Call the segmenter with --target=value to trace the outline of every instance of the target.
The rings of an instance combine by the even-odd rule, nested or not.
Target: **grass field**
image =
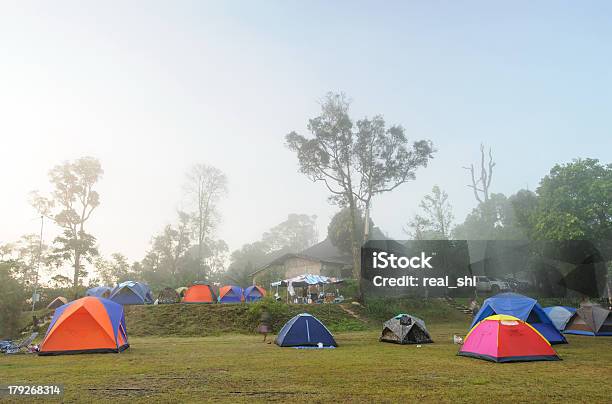
[[[109,354],[42,357],[26,355],[0,357],[1,383],[32,384],[62,383],[65,387],[64,402],[122,401],[139,402],[192,402],[215,401],[252,402],[274,401],[279,402],[396,402],[400,401],[451,402],[508,402],[610,402],[612,395],[612,338],[600,338],[569,336],[569,344],[555,347],[564,361],[498,364],[456,356],[457,348],[450,340],[453,333],[464,334],[469,322],[460,322],[429,324],[435,343],[419,347],[379,343],[377,330],[335,333],[339,348],[322,350],[300,350],[261,343],[261,337],[255,335],[235,334],[201,337],[131,337],[131,348],[120,354]]]

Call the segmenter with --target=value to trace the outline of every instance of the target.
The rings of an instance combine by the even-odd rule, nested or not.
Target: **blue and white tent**
[[[112,288],[107,286],[98,286],[88,289],[86,292],[86,296],[91,296],[98,297],[109,298],[112,292]]]
[[[337,347],[337,344],[329,330],[315,317],[307,313],[302,313],[289,320],[281,329],[276,338],[275,343],[282,347],[316,347],[320,344],[324,347]]]
[[[566,339],[555,326],[553,322],[536,300],[516,293],[501,293],[489,298],[485,300],[482,307],[475,317],[470,327],[470,330],[478,323],[488,317],[497,314],[511,315],[530,324],[552,344],[560,344],[567,343]]]
[[[572,316],[576,311],[576,309],[571,307],[561,306],[552,306],[550,307],[545,307],[544,310],[549,317],[552,321],[555,326],[559,331],[563,331]]]
[[[126,281],[116,286],[111,293],[110,300],[123,305],[130,305],[149,304],[153,303],[152,293],[147,284],[131,281]]]

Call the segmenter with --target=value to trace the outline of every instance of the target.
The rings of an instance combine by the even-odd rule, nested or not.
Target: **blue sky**
[[[297,172],[296,158],[284,147],[284,135],[293,130],[304,133],[307,119],[317,114],[317,101],[328,91],[345,91],[353,101],[354,118],[383,114],[389,124],[402,124],[411,139],[431,138],[439,151],[429,167],[417,173],[417,180],[374,202],[373,220],[393,237],[404,237],[401,228],[418,209],[419,201],[436,183],[448,192],[459,222],[475,204],[463,166],[476,161],[480,142],[492,147],[497,164],[492,190],[509,194],[523,187],[536,188],[538,180],[556,163],[589,156],[610,163],[612,86],[612,2],[340,2],[287,1],[147,2],[16,2],[0,5],[0,89],[0,135],[5,152],[0,165],[5,190],[11,190],[0,199],[0,244],[37,230],[36,215],[27,204],[28,191],[48,188],[46,173],[54,164],[87,154],[101,159],[106,174],[100,185],[102,204],[91,224],[105,255],[119,251],[140,260],[152,235],[174,220],[175,210],[185,206],[180,189],[188,166],[201,162],[215,165],[228,173],[230,192],[222,207],[223,221],[217,233],[234,249],[253,241],[292,212],[318,214],[320,239],[335,208],[327,203],[323,185],[311,183]]]

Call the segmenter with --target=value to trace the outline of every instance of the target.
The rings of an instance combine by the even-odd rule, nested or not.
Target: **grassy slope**
[[[569,336],[570,344],[556,347],[563,361],[527,363],[497,364],[456,356],[457,346],[451,343],[450,334],[466,328],[467,322],[446,324],[440,323],[431,325],[430,330],[436,343],[422,346],[402,346],[377,342],[378,333],[374,330],[336,334],[340,348],[332,350],[299,350],[263,344],[258,336],[233,334],[209,337],[132,337],[130,349],[120,354],[43,357],[25,355],[0,358],[0,372],[2,379],[17,383],[63,383],[66,388],[65,402],[103,400],[142,402],[251,401],[390,402],[419,400],[430,402],[473,402],[475,397],[481,397],[479,401],[520,402],[566,401],[593,402],[608,402],[612,394],[612,339]]]
[[[126,322],[130,336],[202,336],[219,335],[225,333],[253,333],[258,324],[263,306],[259,304],[226,304],[220,305],[177,304],[173,305],[141,306],[126,306]],[[280,329],[285,322],[295,315],[306,311],[314,315],[326,324],[332,331],[363,330],[367,328],[363,323],[353,318],[336,305],[314,305],[306,307],[303,305],[269,304],[267,306],[272,318],[272,325],[274,330]]]

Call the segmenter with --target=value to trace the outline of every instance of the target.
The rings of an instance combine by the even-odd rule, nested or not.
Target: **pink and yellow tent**
[[[458,355],[476,358],[496,362],[545,361],[560,360],[548,341],[531,325],[515,317],[507,315],[494,315],[484,319],[473,327],[466,337]]]

